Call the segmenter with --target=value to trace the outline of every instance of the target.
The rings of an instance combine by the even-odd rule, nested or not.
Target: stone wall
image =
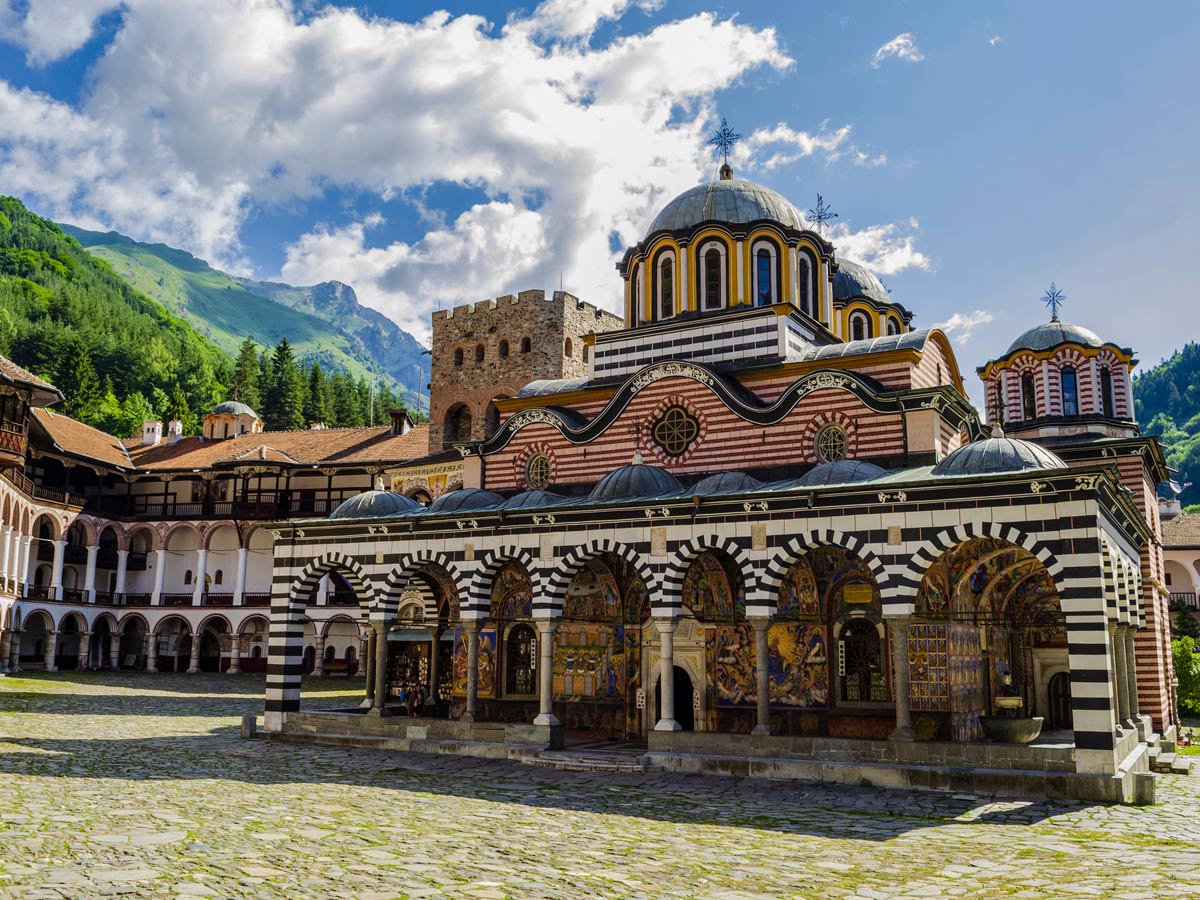
[[[542,290],[524,292],[433,313],[431,378],[430,453],[437,452],[446,446],[446,419],[463,411],[471,418],[464,440],[479,441],[488,436],[489,406],[494,399],[513,396],[530,381],[587,375],[584,336],[624,326],[620,318],[564,292],[555,292],[550,300]]]

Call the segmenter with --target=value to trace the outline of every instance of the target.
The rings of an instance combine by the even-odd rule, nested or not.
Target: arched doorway
[[[1072,725],[1070,676],[1067,672],[1058,672],[1051,677],[1048,684],[1047,730],[1071,729]]]
[[[679,666],[673,666],[675,720],[683,731],[695,731],[695,691],[691,677],[685,669]],[[661,704],[661,677],[656,685],[655,695],[656,699],[656,720],[662,719]]]

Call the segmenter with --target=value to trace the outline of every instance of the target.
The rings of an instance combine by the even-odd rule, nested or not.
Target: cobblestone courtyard
[[[1200,779],[1161,778],[1155,808],[1101,807],[716,778],[651,775],[578,775],[512,764],[240,740],[236,725],[242,713],[261,710],[261,677],[63,675],[0,678],[0,898],[183,897],[242,898],[707,898],[1074,897],[1200,897]],[[344,703],[347,681],[330,679],[305,691],[311,702]]]

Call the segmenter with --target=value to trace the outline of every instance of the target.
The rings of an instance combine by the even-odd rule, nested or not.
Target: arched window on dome
[[[851,314],[849,319],[850,333],[851,340],[855,341],[866,340],[872,338],[871,323],[869,318],[864,312],[858,311]]]
[[[1037,418],[1037,405],[1036,384],[1033,372],[1027,371],[1021,375],[1022,412],[1024,421],[1030,421]]]
[[[900,334],[901,330],[899,321],[896,317],[889,315],[886,319],[886,334],[889,336],[895,336]]]
[[[701,246],[699,256],[702,272],[700,283],[701,294],[700,307],[704,311],[717,310],[726,307],[725,286],[727,282],[726,269],[726,246],[718,241],[711,241]]]
[[[770,305],[779,301],[777,271],[778,254],[776,245],[772,242],[763,240],[755,243],[752,249],[754,280],[754,291],[755,305]]]
[[[642,287],[641,282],[642,266],[635,266],[631,271],[630,277],[631,281],[631,315],[629,320],[631,325],[635,325],[644,321],[645,314],[642,301]]]
[[[671,252],[660,255],[656,269],[656,312],[657,320],[664,320],[672,318],[675,312],[675,306],[674,261]]]
[[[1064,366],[1061,371],[1062,405],[1062,414],[1066,416],[1075,416],[1079,414],[1078,395],[1078,382],[1076,370],[1071,366]]]
[[[815,268],[811,259],[805,251],[799,251],[797,255],[797,302],[800,309],[809,316],[816,318],[813,304],[814,290],[812,275]]]
[[[1102,413],[1106,418],[1115,418],[1115,409],[1113,385],[1111,370],[1107,367],[1100,368],[1100,386]]]

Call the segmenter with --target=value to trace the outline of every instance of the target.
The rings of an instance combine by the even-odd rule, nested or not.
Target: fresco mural
[[[947,646],[947,625],[940,623],[912,624],[909,629],[909,662],[911,710],[949,712],[949,658]]]
[[[576,701],[584,699],[620,700],[624,697],[626,673],[625,660],[626,643],[624,627],[598,624],[564,624],[559,628],[555,638],[553,665],[553,687],[555,699]]]
[[[984,662],[980,649],[980,629],[975,626],[952,624],[947,626],[947,647],[951,712],[951,727],[953,739],[957,741],[979,741],[984,738],[979,719],[985,712]]]
[[[504,565],[496,575],[493,581],[491,597],[491,616],[496,619],[508,621],[519,619],[527,619],[532,617],[532,591],[530,578],[521,566],[510,563]]]
[[[807,559],[802,558],[790,567],[783,581],[778,598],[776,618],[785,619],[817,618],[819,611],[817,584],[810,565]]]
[[[715,554],[705,553],[696,558],[686,572],[682,588],[682,602],[698,619],[708,622],[730,622],[734,620],[736,607],[734,594],[727,572]],[[741,605],[744,611],[744,598]]]
[[[477,697],[481,699],[494,699],[496,695],[497,634],[495,626],[486,626],[478,636],[479,653],[478,670]],[[454,629],[453,660],[453,692],[455,696],[466,697],[468,662],[468,649],[463,628],[458,626]]]
[[[828,705],[828,659],[826,633],[824,626],[776,623],[768,629],[768,681],[771,706],[801,709],[822,709]],[[709,641],[710,681],[715,687],[717,705],[727,707],[754,707],[756,703],[755,637],[752,626],[744,624],[716,626]]]
[[[564,602],[563,619],[569,622],[582,621],[587,622],[610,621],[619,622],[622,618],[622,607],[616,580],[611,570],[600,560],[589,559],[575,576],[568,588]]]

